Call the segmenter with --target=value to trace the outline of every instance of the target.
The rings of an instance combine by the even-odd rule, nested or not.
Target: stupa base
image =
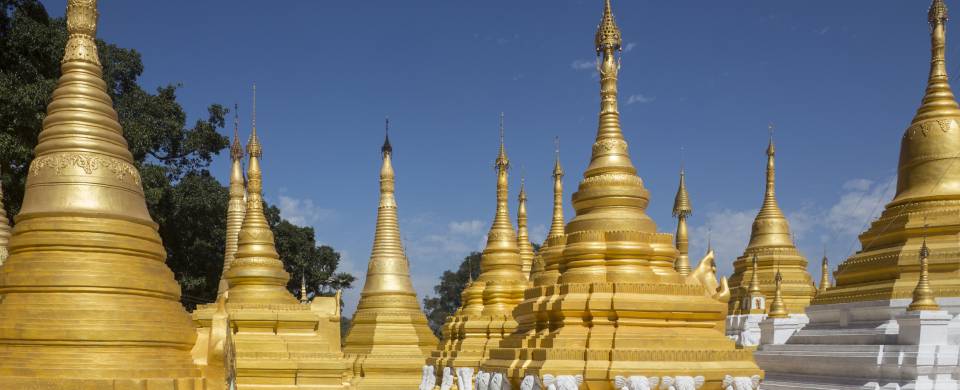
[[[422,368],[428,359],[422,355],[372,355],[349,356],[348,359],[354,362],[353,367],[354,375],[350,388],[357,390],[383,390],[414,389],[418,387],[422,379]]]
[[[762,388],[774,390],[797,389],[902,389],[959,390],[956,371],[960,370],[960,322],[953,317],[960,311],[960,298],[945,298],[938,300],[944,312],[906,313],[910,299],[883,300],[811,306],[807,308],[810,323],[790,337],[783,345],[762,345],[755,355],[757,362],[768,374]]]

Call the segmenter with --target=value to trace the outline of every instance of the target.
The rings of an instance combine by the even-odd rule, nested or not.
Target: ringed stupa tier
[[[679,253],[674,266],[675,270],[680,274],[685,276],[690,274],[691,269],[688,250],[689,246],[688,230],[686,221],[693,211],[691,202],[686,187],[685,173],[681,168],[678,191],[675,197],[672,215],[678,219],[675,243]]]
[[[301,304],[286,288],[289,277],[277,252],[273,234],[264,215],[263,178],[260,163],[263,149],[257,136],[254,87],[253,125],[247,147],[248,163],[245,214],[238,234],[237,249],[225,275],[228,285],[227,292],[220,297],[226,300],[225,309],[229,317],[236,356],[236,381],[238,389],[299,389],[303,390],[342,389],[344,379],[350,375],[349,367],[340,350],[340,309],[338,297],[318,297],[308,304]],[[215,325],[216,304],[200,306],[193,314],[193,319],[199,328],[204,329]]]
[[[414,388],[421,382],[420,369],[438,342],[427,323],[426,318],[418,303],[418,299],[410,278],[409,261],[404,252],[398,221],[397,206],[394,193],[395,175],[392,163],[393,149],[387,136],[381,150],[383,159],[380,175],[380,196],[373,247],[360,300],[345,341],[344,352],[353,363],[353,389],[381,389]]]
[[[517,324],[512,315],[513,310],[523,298],[523,293],[528,284],[528,278],[523,275],[516,233],[510,220],[508,200],[508,173],[509,163],[503,143],[503,116],[501,113],[500,126],[500,145],[495,167],[497,173],[496,210],[493,222],[487,236],[487,243],[482,253],[479,276],[464,289],[461,300],[462,304],[452,316],[448,317],[443,327],[443,339],[427,363],[438,367],[437,374],[445,367],[462,368],[477,368],[488,357],[490,349],[497,347],[502,339],[513,332]]]
[[[733,262],[734,272],[730,278],[731,296],[725,333],[741,347],[755,347],[760,341],[760,322],[765,319],[773,303],[777,287],[776,278],[781,277],[780,299],[784,306],[779,308],[784,310],[800,324],[806,324],[808,320],[803,311],[818,292],[807,269],[807,260],[795,246],[787,219],[779,207],[775,191],[776,178],[775,171],[775,156],[776,152],[770,124],[771,135],[766,151],[767,158],[765,188],[762,205],[752,225],[750,240],[743,254]]]
[[[623,41],[607,0],[596,36],[596,51],[600,57],[601,105],[596,141],[593,145],[591,160],[577,191],[572,198],[576,215],[566,226],[557,284],[532,287],[525,292],[525,301],[514,311],[520,328],[491,352],[482,369],[491,372],[506,372],[515,387],[526,375],[582,375],[585,387],[592,389],[612,389],[615,376],[702,376],[705,381],[704,389],[719,389],[725,376],[747,377],[761,373],[749,351],[739,350],[723,333],[726,305],[725,300],[712,298],[718,291],[705,287],[700,280],[680,275],[673,267],[678,254],[671,234],[657,232],[656,223],[645,213],[650,197],[630,159],[620,125],[617,101],[618,52]],[[542,308],[537,306],[545,297],[552,301]]]
[[[835,285],[818,294],[805,312],[811,321],[783,343],[762,344],[756,355],[759,363],[769,374],[766,389],[854,388],[958,389],[958,349],[955,315],[960,314],[960,263],[956,260],[960,249],[956,236],[960,231],[960,116],[960,110],[950,86],[945,58],[947,10],[944,0],[933,0],[927,17],[931,42],[931,63],[925,95],[919,108],[901,140],[896,194],[881,214],[860,237],[861,249],[840,264],[834,275]]]
[[[225,381],[204,381],[203,368],[195,363],[191,351],[198,335],[179,301],[181,290],[165,263],[166,255],[156,224],[148,213],[141,181],[105,83],[95,41],[98,13],[96,0],[68,0],[66,14],[67,39],[60,77],[49,104],[28,174],[22,208],[9,242],[10,256],[0,269],[0,389],[113,389],[130,388],[199,389],[224,388]]]
[[[223,269],[218,287],[218,296],[222,296],[228,289],[226,274],[229,269],[237,250],[239,231],[245,217],[246,189],[242,163],[245,154],[239,138],[239,123],[237,106],[235,105],[234,137],[230,148],[231,166],[228,199],[228,206],[226,220],[226,228],[225,249]]]
[[[529,281],[532,270],[535,255],[533,249],[532,243],[530,241],[528,229],[527,210],[526,206],[527,200],[527,195],[525,189],[525,184],[523,179],[521,179],[521,185],[518,197],[517,226],[517,236],[519,253],[521,260],[521,272]]]

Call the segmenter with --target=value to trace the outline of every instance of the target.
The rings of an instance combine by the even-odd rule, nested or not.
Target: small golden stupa
[[[397,205],[394,194],[395,176],[392,164],[393,149],[387,136],[381,149],[383,161],[380,173],[380,196],[373,247],[360,300],[345,341],[344,352],[353,363],[353,388],[362,390],[369,389],[391,390],[401,388],[415,388],[421,381],[421,368],[438,342],[427,324],[426,318],[420,307],[409,274],[409,261],[405,255],[398,224]]]
[[[830,280],[830,274],[829,261],[826,255],[826,249],[824,255],[822,259],[821,272],[821,282],[817,294],[819,294],[827,291],[827,289],[831,287]]]
[[[529,282],[522,272],[516,233],[511,223],[508,202],[508,173],[509,163],[503,143],[503,116],[501,113],[500,126],[500,142],[499,153],[495,163],[497,174],[496,211],[493,223],[487,235],[487,243],[482,253],[480,264],[481,271],[477,279],[472,281],[463,291],[461,307],[443,325],[443,338],[437,350],[433,352],[428,364],[436,366],[439,372],[443,367],[466,368],[477,368],[488,356],[489,350],[498,346],[501,339],[513,332],[517,324],[512,315],[513,309],[523,298],[523,292]]]
[[[0,389],[224,389],[223,372],[213,381],[203,380],[205,367],[196,364],[191,352],[198,336],[180,302],[180,287],[165,264],[166,254],[155,224],[148,212],[139,173],[134,163],[105,83],[95,41],[98,13],[96,0],[68,0],[66,14],[68,36],[59,79],[51,99],[28,174],[23,205],[9,243],[10,256],[0,269]],[[212,353],[208,364],[223,367],[223,354]],[[228,349],[221,339],[212,343]]]
[[[611,389],[616,375],[672,376],[681,375],[705,376],[704,389],[719,389],[725,375],[749,376],[761,373],[749,351],[737,350],[733,342],[724,336],[725,301],[713,298],[718,292],[705,286],[698,280],[680,275],[673,267],[678,254],[671,234],[657,232],[655,223],[645,212],[650,198],[630,159],[620,125],[617,103],[617,75],[620,67],[616,52],[621,49],[622,40],[608,0],[596,36],[597,55],[602,57],[599,67],[601,83],[601,108],[596,141],[593,145],[591,160],[572,202],[577,216],[566,225],[557,283],[535,286],[525,292],[524,302],[514,311],[520,328],[490,353],[490,358],[482,365],[485,371],[508,373],[513,385],[517,386],[525,375],[582,375],[585,387],[592,389]],[[705,274],[710,263],[701,263]]]
[[[229,186],[226,226],[225,251],[223,269],[218,288],[218,297],[228,290],[226,276],[237,250],[239,232],[245,215],[246,203],[246,189],[242,163],[245,153],[239,139],[239,123],[237,106],[235,105],[234,135],[230,150],[231,164],[231,172]]]
[[[289,277],[277,253],[273,234],[264,215],[260,161],[262,147],[257,135],[255,109],[255,90],[254,86],[253,124],[247,150],[249,157],[247,180],[245,213],[238,235],[237,248],[225,277],[228,283],[228,290],[222,296],[233,333],[231,337],[235,345],[237,389],[284,388],[308,390],[331,389],[342,389],[344,380],[350,373],[349,367],[340,350],[340,306],[338,297],[317,297],[309,304],[301,304],[286,288]],[[199,329],[209,328],[215,318],[217,304],[200,306],[192,315]]]
[[[767,149],[766,186],[762,206],[753,223],[749,244],[742,255],[734,261],[734,272],[729,281],[731,289],[731,299],[729,305],[729,315],[749,314],[750,308],[746,306],[744,300],[749,294],[749,282],[755,277],[751,265],[756,257],[760,289],[766,297],[773,297],[775,290],[775,276],[778,271],[782,273],[782,298],[788,308],[790,314],[803,314],[805,309],[817,293],[817,289],[807,269],[807,260],[799,251],[794,244],[787,219],[779,207],[775,193],[775,148],[770,125],[771,135]],[[768,307],[773,301],[767,300]]]
[[[901,141],[896,194],[881,214],[859,238],[862,249],[839,265],[835,275],[835,286],[817,296],[813,303],[824,304],[911,298],[921,276],[919,252],[924,241],[923,233],[926,229],[926,241],[932,255],[929,259],[929,284],[937,297],[960,297],[960,262],[956,261],[957,236],[960,231],[960,131],[960,109],[950,86],[945,57],[947,9],[943,1],[933,0],[928,17],[931,39],[931,64],[925,95],[910,125],[905,131]]]
[[[518,197],[518,201],[517,222],[518,226],[517,235],[519,254],[521,259],[521,272],[528,280],[531,274],[535,255],[533,249],[529,236],[526,204],[527,202],[527,195],[525,189],[524,179],[521,179],[521,185]]]
[[[563,187],[562,180],[564,172],[560,163],[559,148],[559,140],[558,137],[555,141],[555,162],[552,174],[554,182],[554,194],[551,226],[546,238],[537,254],[539,258],[534,267],[539,268],[532,278],[535,286],[545,286],[555,284],[559,277],[559,262],[565,241],[565,224],[563,208]]]
[[[680,174],[679,187],[674,202],[673,215],[678,221],[676,236],[676,246],[679,252],[674,268],[681,275],[685,276],[690,274],[691,269],[688,252],[689,244],[688,232],[686,220],[692,214],[693,210],[686,187],[685,173],[682,168]]]

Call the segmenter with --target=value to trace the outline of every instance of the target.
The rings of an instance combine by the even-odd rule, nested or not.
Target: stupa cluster
[[[827,257],[822,260],[821,286],[815,286],[775,195],[775,147],[772,132],[766,152],[766,187],[747,247],[735,261],[731,278],[717,278],[715,254],[710,249],[696,265],[690,261],[687,221],[694,209],[682,169],[673,209],[677,234],[661,233],[646,212],[650,197],[632,162],[620,122],[617,88],[622,40],[609,0],[605,2],[595,41],[600,88],[600,113],[590,161],[572,198],[575,218],[564,221],[563,170],[558,151],[553,171],[553,214],[546,240],[535,253],[527,231],[526,192],[520,185],[516,229],[512,222],[508,182],[509,166],[501,113],[499,149],[495,159],[497,202],[477,276],[462,292],[462,306],[445,321],[440,341],[432,334],[413,288],[399,229],[392,147],[388,135],[381,148],[380,199],[367,275],[349,333],[341,344],[340,296],[294,297],[263,210],[264,174],[254,106],[249,138],[244,148],[235,122],[223,273],[216,301],[187,314],[179,303],[180,291],[168,267],[158,230],[147,211],[141,182],[104,83],[95,41],[98,13],[96,0],[68,0],[67,39],[60,80],[50,102],[27,181],[23,205],[12,232],[6,215],[0,212],[0,389],[183,390],[220,389],[418,389],[422,390],[645,389],[960,389],[960,241],[960,109],[948,83],[945,59],[947,10],[943,0],[933,0],[929,15],[932,55],[926,96],[902,139],[896,196],[860,239],[863,248],[839,265],[831,285]]]

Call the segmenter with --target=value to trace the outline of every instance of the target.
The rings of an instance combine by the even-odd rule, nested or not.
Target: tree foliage
[[[122,48],[98,39],[97,44],[105,81],[136,165],[140,169],[148,209],[157,223],[167,252],[167,262],[182,288],[184,304],[189,308],[198,303],[211,301],[215,296],[223,260],[227,190],[208,171],[211,160],[228,146],[228,139],[217,131],[224,126],[229,110],[218,103],[209,105],[206,116],[189,124],[186,113],[177,101],[178,84],[163,85],[151,93],[140,86],[137,81],[145,69],[140,54],[134,49]],[[0,179],[4,188],[4,203],[8,215],[15,216],[21,207],[27,173],[49,100],[60,73],[60,64],[67,36],[65,19],[51,17],[37,0],[0,0],[0,165],[3,169]],[[296,226],[282,219],[276,207],[267,207],[273,213],[271,225],[275,230],[278,249],[292,278],[289,288],[299,291],[299,274],[304,273],[316,293],[329,292],[337,288],[349,288],[354,279],[351,275],[336,272],[340,255],[330,247],[316,247],[312,228]]]
[[[447,317],[453,314],[461,304],[461,294],[471,279],[478,278],[480,271],[481,252],[473,252],[465,257],[455,272],[448,270],[441,275],[439,284],[434,287],[435,296],[427,297],[423,301],[429,326],[439,338],[441,334],[441,329]]]

